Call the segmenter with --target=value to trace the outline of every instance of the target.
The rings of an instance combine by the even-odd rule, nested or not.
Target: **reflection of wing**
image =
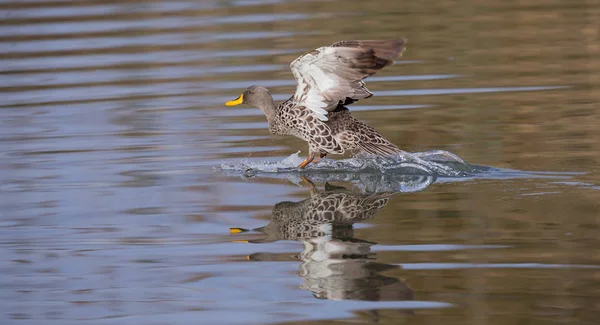
[[[344,101],[348,98],[355,100],[368,98],[373,95],[364,85],[363,79],[374,74],[379,70],[393,63],[393,59],[401,55],[406,46],[406,39],[387,41],[341,41],[328,46],[318,48],[299,57],[292,62],[290,66],[297,82],[297,87],[294,97],[294,101],[312,110],[320,120],[327,121],[327,113],[335,109],[340,101]]]

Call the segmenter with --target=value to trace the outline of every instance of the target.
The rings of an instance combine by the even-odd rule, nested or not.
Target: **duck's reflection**
[[[411,300],[413,296],[412,290],[403,280],[381,274],[398,266],[376,262],[371,247],[377,243],[362,240],[354,237],[353,224],[369,219],[388,204],[389,199],[398,192],[387,192],[371,194],[354,193],[343,187],[335,186],[325,183],[325,191],[319,191],[311,181],[303,177],[303,181],[309,185],[311,194],[310,198],[297,202],[282,202],[275,205],[272,212],[272,220],[268,225],[252,230],[259,233],[262,237],[247,241],[251,243],[266,243],[281,240],[301,241],[304,245],[304,249],[297,257],[301,262],[299,275],[306,280],[301,287],[312,292],[318,298],[337,300],[347,299],[376,301],[385,300]],[[247,256],[251,260],[271,261],[277,259],[273,254],[257,253]],[[237,233],[250,231],[242,228],[232,228],[231,233]]]

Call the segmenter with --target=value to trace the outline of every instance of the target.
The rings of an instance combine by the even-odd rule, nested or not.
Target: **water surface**
[[[600,5],[592,1],[415,1],[252,1],[31,1],[0,1],[0,171],[0,288],[2,324],[339,324],[349,322],[387,324],[595,324],[600,310],[600,78]],[[306,144],[296,139],[270,136],[260,110],[222,105],[253,83],[268,86],[280,101],[295,91],[289,62],[305,51],[343,39],[381,39],[407,36],[410,44],[402,59],[370,80],[374,98],[354,104],[355,114],[407,151],[449,150],[487,172],[442,177],[411,173],[383,176],[376,173],[244,173],[244,166],[274,166],[306,154]]]

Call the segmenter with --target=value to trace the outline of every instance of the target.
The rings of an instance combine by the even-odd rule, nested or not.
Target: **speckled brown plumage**
[[[379,155],[390,155],[401,151],[398,147],[383,137],[377,130],[365,123],[353,117],[348,109],[340,104],[337,109],[328,114],[328,121],[321,121],[315,118],[306,109],[297,109],[292,98],[278,107],[276,118],[269,125],[270,132],[275,135],[292,135],[309,142],[309,152],[318,153],[323,156],[330,153],[335,154],[341,154],[347,151],[361,150],[367,153]]]

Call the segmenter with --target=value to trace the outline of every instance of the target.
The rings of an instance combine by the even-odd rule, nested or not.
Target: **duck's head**
[[[242,104],[247,104],[256,107],[263,108],[273,106],[273,100],[272,96],[267,88],[253,85],[249,87],[236,99],[225,103],[226,106],[234,106]]]

